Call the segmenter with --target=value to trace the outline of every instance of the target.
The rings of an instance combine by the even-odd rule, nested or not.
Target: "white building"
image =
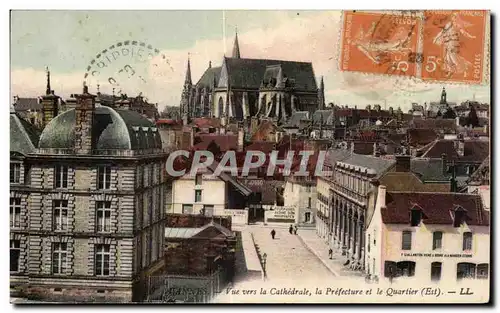
[[[490,257],[489,211],[484,208],[480,196],[460,193],[408,192],[386,192],[385,186],[379,186],[374,215],[369,222],[366,233],[366,269],[368,274],[380,280],[387,279],[402,279],[402,277],[412,277],[420,282],[442,281],[455,282],[464,278],[488,278]]]
[[[232,216],[234,224],[248,224],[248,197],[252,192],[250,189],[231,176],[225,173],[215,176],[214,171],[215,167],[209,167],[203,172],[200,170],[196,176],[189,173],[175,180],[172,185],[172,204],[170,213],[189,214],[203,214],[207,216]]]
[[[316,215],[316,180],[309,177],[292,176],[285,182],[284,195],[284,207],[293,207],[295,214],[295,223],[302,225],[307,225],[314,224],[315,220],[314,216]]]

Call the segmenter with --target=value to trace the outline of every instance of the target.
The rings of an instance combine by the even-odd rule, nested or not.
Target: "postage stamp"
[[[421,20],[415,16],[409,15],[401,15],[390,13],[376,13],[366,12],[346,11],[344,17],[341,51],[341,69],[344,71],[352,71],[379,74],[407,75],[412,76],[416,76],[417,41],[420,29]]]
[[[425,11],[424,14],[425,21],[424,25],[422,57],[425,61],[422,67],[422,74],[421,78],[426,81],[434,80],[439,81],[452,81],[470,83],[481,83],[484,75],[485,67],[484,61],[485,47],[485,28],[487,20],[487,11]]]

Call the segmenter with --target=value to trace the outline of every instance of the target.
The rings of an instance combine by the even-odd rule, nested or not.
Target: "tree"
[[[477,115],[477,113],[474,106],[472,105],[470,105],[470,110],[466,119],[466,126],[477,127],[479,126],[479,119]]]
[[[443,118],[446,119],[454,119],[456,118],[456,114],[452,108],[450,107],[448,107],[446,111],[443,115]]]

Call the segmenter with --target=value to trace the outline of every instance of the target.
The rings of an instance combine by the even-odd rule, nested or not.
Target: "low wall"
[[[242,232],[241,234],[242,246],[244,254],[247,273],[247,277],[252,278],[259,278],[259,279],[263,277],[263,271],[262,266],[259,259],[252,236],[249,232]]]
[[[288,207],[282,206],[284,207],[274,206],[272,210],[266,210],[264,215],[265,219],[265,223],[281,223],[294,224],[296,223],[295,212],[295,208],[290,206]]]
[[[236,225],[244,225],[248,224],[248,210],[244,209],[231,209],[229,210],[224,210],[224,214],[227,216],[230,216],[232,223]]]

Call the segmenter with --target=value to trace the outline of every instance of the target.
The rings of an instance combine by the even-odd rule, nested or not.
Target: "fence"
[[[218,292],[219,294],[226,284],[226,275],[223,269],[220,269],[208,275],[181,275],[169,274],[161,276],[150,276],[147,281],[148,287],[148,296],[145,302],[154,303],[167,303],[171,302],[184,303],[206,303],[213,299]]]

